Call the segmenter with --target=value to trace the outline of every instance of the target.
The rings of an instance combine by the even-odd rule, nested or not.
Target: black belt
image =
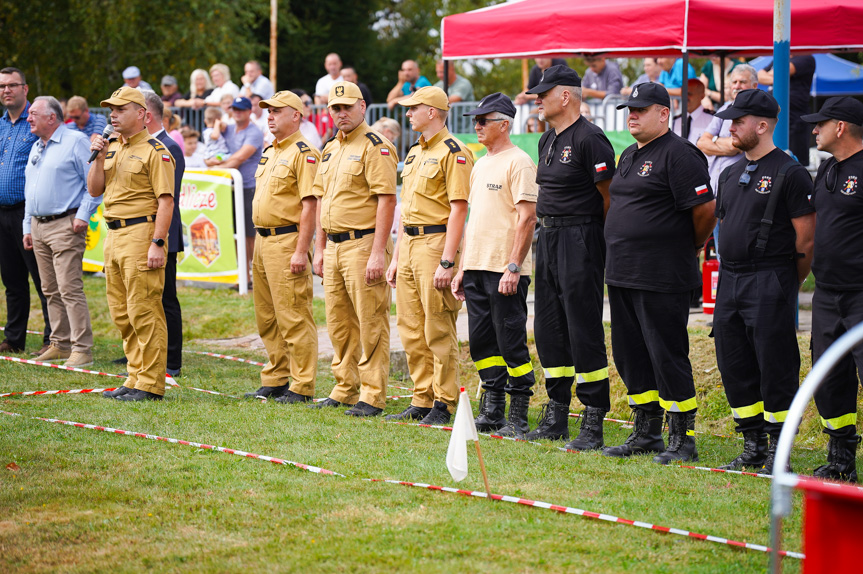
[[[140,217],[123,220],[119,220],[105,221],[109,229],[114,230],[142,223],[155,221],[155,216],[143,216],[145,217]]]
[[[335,234],[327,234],[328,239],[334,243],[338,243],[353,239],[357,239],[375,232],[375,229],[368,229],[364,230],[355,230],[343,233]]]
[[[563,217],[549,216],[539,217],[542,228],[543,227],[565,227],[590,223],[596,220],[596,218],[592,216],[567,216]]]
[[[260,236],[265,237],[276,235],[279,235],[297,232],[299,227],[296,225],[287,226],[272,228],[264,228],[256,227],[255,230]]]
[[[48,222],[63,218],[73,214],[77,214],[78,208],[71,208],[65,212],[58,214],[46,216],[32,216],[37,220],[42,223]]]
[[[433,234],[446,232],[447,228],[446,225],[433,225],[421,227],[421,226],[414,227],[404,226],[404,232],[408,235],[412,236]]]
[[[18,203],[10,205],[0,205],[0,210],[13,210],[21,208],[25,206],[25,202],[23,201]]]
[[[776,258],[757,261],[739,262],[728,261],[723,258],[720,262],[720,268],[724,268],[728,271],[737,273],[748,272],[754,272],[764,270],[771,270],[780,269],[793,266],[796,262],[796,258]]]

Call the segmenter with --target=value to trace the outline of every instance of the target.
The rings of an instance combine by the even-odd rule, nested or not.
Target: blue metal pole
[[[774,134],[774,144],[782,150],[787,150],[789,145],[789,111],[790,101],[789,97],[790,81],[789,69],[790,65],[790,13],[791,5],[790,0],[774,0],[774,27],[773,94],[780,107],[780,112],[777,125]]]

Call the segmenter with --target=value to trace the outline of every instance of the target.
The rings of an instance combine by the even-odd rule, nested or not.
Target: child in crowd
[[[203,154],[205,159],[215,158],[221,161],[230,155],[225,138],[222,134],[225,127],[222,121],[222,109],[214,107],[210,107],[205,110],[204,118],[204,122],[207,127],[204,131],[204,137],[205,149]]]
[[[184,142],[184,156],[186,168],[206,168],[203,154],[198,148],[200,133],[189,126],[183,126],[180,131]]]

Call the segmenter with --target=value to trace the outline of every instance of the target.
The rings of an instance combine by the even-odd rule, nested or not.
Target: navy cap
[[[251,102],[248,98],[244,97],[236,97],[231,104],[231,108],[239,110],[251,110],[252,106]]]
[[[835,120],[844,121],[863,126],[863,103],[851,97],[832,97],[827,100],[819,112],[814,114],[802,115],[801,119],[806,122],[811,123],[816,123],[829,120]]]
[[[730,106],[724,110],[717,112],[714,116],[723,119],[734,119],[749,115],[767,118],[778,118],[779,108],[778,103],[773,96],[759,89],[747,89],[739,92]]]
[[[478,107],[462,115],[466,116],[481,115],[494,112],[498,112],[511,117],[515,117],[516,113],[516,108],[509,97],[499,92],[495,92],[487,96],[480,101]]]
[[[543,71],[539,84],[525,93],[531,94],[538,94],[543,93],[556,86],[566,86],[581,87],[581,79],[576,71],[565,65],[554,65]]]
[[[627,101],[617,106],[617,109],[630,108],[646,108],[654,104],[658,104],[665,107],[671,108],[670,97],[667,90],[662,84],[650,82],[646,82],[634,86]]]

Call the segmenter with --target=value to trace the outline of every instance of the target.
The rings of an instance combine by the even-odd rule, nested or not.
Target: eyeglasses
[[[14,89],[14,88],[26,85],[27,84],[21,83],[13,83],[9,84],[0,84],[0,91],[4,91],[7,89]]]
[[[626,177],[633,164],[633,154],[629,154],[621,158],[618,168],[618,172],[622,177]]]
[[[756,171],[758,167],[758,163],[749,163],[745,168],[743,173],[742,173],[738,182],[739,187],[745,186],[749,184],[751,180],[750,174]]]
[[[837,163],[833,163],[827,171],[825,181],[827,190],[830,194],[834,192],[838,181],[838,174]]]
[[[497,119],[487,118],[478,118],[473,118],[473,123],[480,126],[484,127],[487,122],[493,122],[508,121],[500,118]]]
[[[310,100],[301,100],[303,105],[306,106],[310,106],[312,105],[312,101]]]
[[[556,132],[547,152],[545,158],[545,166],[549,166],[554,155],[554,148],[557,137]]]
[[[35,155],[31,158],[31,162],[34,166],[40,161],[44,150],[47,145],[40,140],[36,141],[36,151]]]

